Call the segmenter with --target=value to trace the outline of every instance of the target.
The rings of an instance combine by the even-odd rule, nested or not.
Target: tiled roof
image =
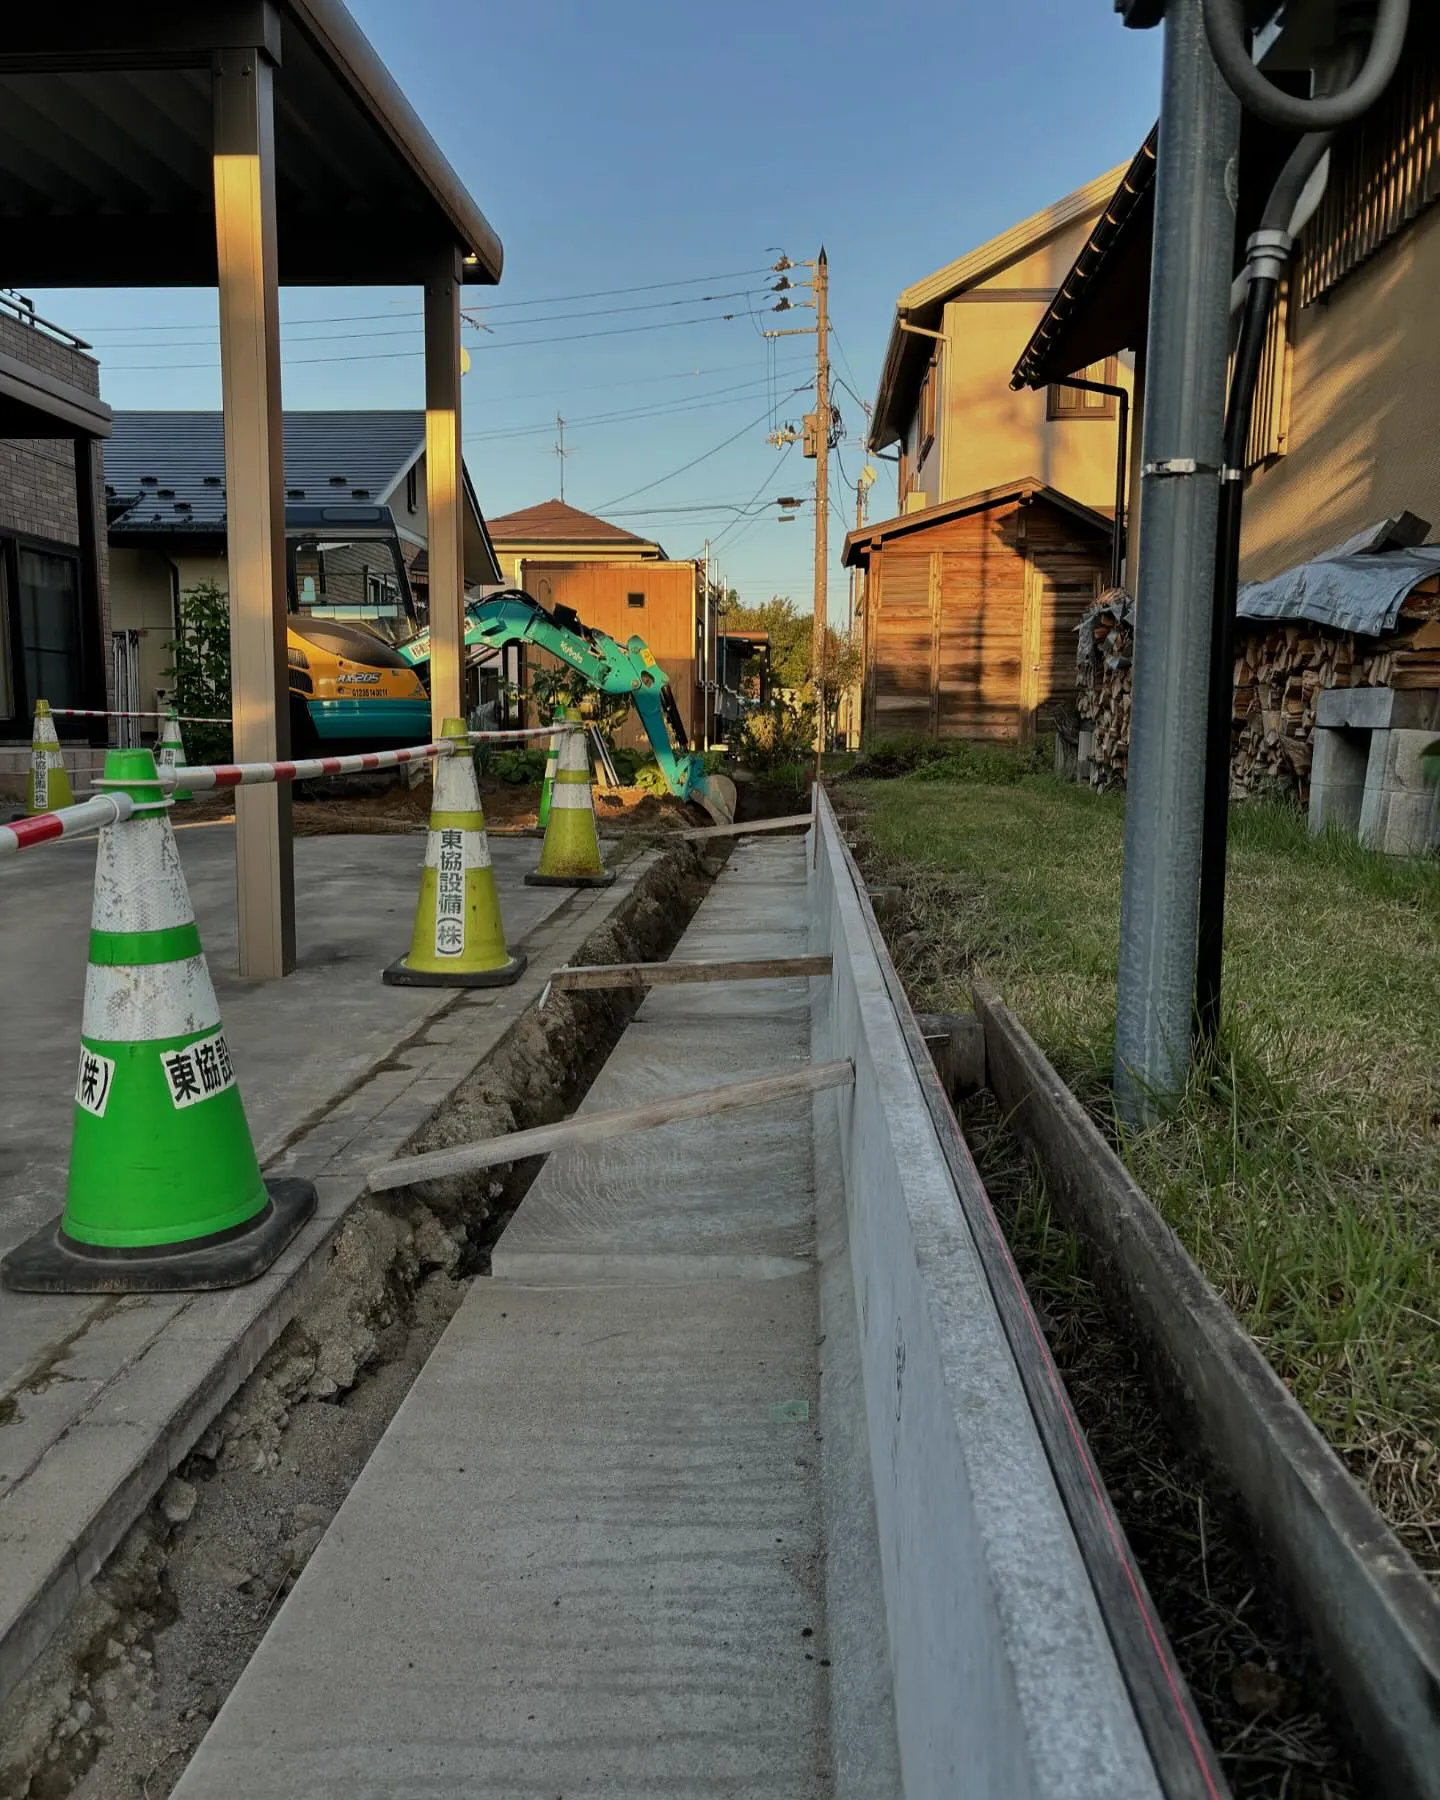
[[[497,544],[558,542],[569,543],[606,543],[617,542],[649,544],[648,540],[556,499],[490,520],[491,537]]]
[[[223,424],[220,412],[118,411],[104,452],[107,493],[113,504],[133,501],[121,517],[111,519],[111,531],[215,532],[224,528],[226,513]],[[425,430],[423,411],[287,411],[283,420],[286,497],[291,504],[382,505],[398,479],[423,450]]]

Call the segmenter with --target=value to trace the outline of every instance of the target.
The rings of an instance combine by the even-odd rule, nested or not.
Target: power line
[[[738,315],[726,314],[710,314],[682,320],[653,322],[649,324],[530,340],[513,340],[474,346],[476,354],[488,354],[507,349],[528,348],[705,324],[732,321]],[[373,354],[349,353],[334,356],[283,358],[286,367],[361,361],[403,360],[424,357],[422,348],[411,351],[382,352]],[[215,369],[219,367],[218,358],[194,363],[126,364],[110,362],[106,366],[113,372],[137,372],[170,369],[176,370]]]
[[[673,287],[700,285],[713,281],[751,277],[771,273],[767,266],[704,276],[647,282],[628,287],[562,295],[548,298],[484,303],[486,311],[494,311],[560,304],[595,298],[606,298]],[[93,328],[82,333],[86,336],[103,335],[106,331],[125,332],[214,329],[207,325],[174,322],[129,326],[112,326]],[[295,319],[289,322],[298,325],[361,322],[394,318],[398,315],[393,310],[383,313],[334,315]]]
[[[649,491],[696,466],[737,440],[747,432],[764,423],[769,412],[762,412],[759,416],[731,436],[695,458],[659,478],[601,504],[596,510],[602,512],[637,494]],[[793,392],[798,393],[805,390],[798,386]]]
[[[572,417],[566,420],[568,428],[590,427],[709,409],[714,406],[743,403],[753,389],[765,384],[765,376],[715,390],[706,390],[694,398],[686,397],[673,402],[649,403],[636,408],[614,410],[594,415]],[[465,442],[488,442],[551,432],[554,420],[541,423],[465,433]]]
[[[756,504],[767,489],[777,481],[781,470],[794,447],[793,439],[785,448],[776,462],[747,504],[747,510]],[[712,549],[734,529],[737,522],[733,522],[718,534],[712,545]],[[741,526],[731,542],[731,549],[752,525],[746,524]]]
[[[832,321],[830,325],[830,332],[835,341],[841,357],[851,381],[858,380],[848,360],[848,355]],[[865,402],[861,400],[854,388],[842,382],[858,403],[864,406]]]
[[[464,314],[471,327],[488,330],[547,325],[555,323],[727,300],[766,290],[743,290],[734,292],[676,299],[612,308],[549,315],[536,318],[497,321],[494,326],[479,325]],[[416,337],[424,327],[418,322],[395,329],[354,332],[321,332],[302,336],[282,325],[281,344],[346,341],[372,341],[383,338]],[[167,348],[192,349],[202,347],[200,341],[178,342],[151,341],[143,344],[120,344],[113,347],[154,351]],[[106,347],[106,334],[102,332],[93,336],[92,343],[102,349]],[[194,328],[207,331],[219,345],[215,326],[208,326]],[[380,315],[393,322],[395,315]],[[303,321],[307,324],[322,321]]]

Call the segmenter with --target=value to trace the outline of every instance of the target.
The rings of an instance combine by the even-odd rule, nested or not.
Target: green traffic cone
[[[550,816],[537,870],[524,878],[529,886],[605,887],[615,880],[614,872],[606,870],[601,859],[593,805],[590,764],[585,731],[576,728],[563,733]]]
[[[37,703],[33,722],[31,766],[27,784],[27,813],[32,816],[74,805],[74,798],[54,722],[48,703],[41,698]]]
[[[314,1185],[286,1178],[267,1182],[261,1176],[153,756],[141,749],[108,752],[102,790],[127,794],[136,805],[133,817],[103,829],[99,839],[69,1174],[64,1215],[6,1256],[0,1270],[4,1285],[20,1291],[79,1292],[183,1291],[238,1285],[268,1268],[315,1207]]]
[[[168,709],[156,759],[158,768],[173,770],[187,765],[178,715],[173,706]],[[172,789],[169,797],[175,801],[191,801],[195,797],[190,790]]]
[[[444,719],[440,738],[455,740],[455,750],[437,761],[421,889],[409,953],[384,969],[383,981],[389,985],[479,987],[507,985],[519,978],[527,963],[524,955],[511,956],[507,949],[476,774],[463,719]]]
[[[538,827],[543,831],[548,824],[552,806],[554,781],[558,765],[559,734],[552,734],[550,738],[537,818]],[[572,709],[561,707],[553,717],[566,720],[572,716]]]

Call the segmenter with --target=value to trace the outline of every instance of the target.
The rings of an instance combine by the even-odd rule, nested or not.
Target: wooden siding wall
[[[1397,74],[1377,105],[1341,133],[1332,151],[1331,173],[1323,200],[1301,243],[1297,283],[1300,306],[1307,306],[1331,290],[1440,197],[1440,23],[1431,4],[1413,9],[1406,51]]]
[[[1076,541],[1065,517],[1049,509],[1012,507],[944,522],[876,547],[866,585],[865,728],[867,735],[917,734],[1011,741],[1047,724],[1052,701],[1075,690],[1076,626],[1098,592],[1108,548],[1101,541]]]
[[[687,733],[694,744],[699,716],[696,621],[697,565],[686,560],[525,565],[525,589],[549,609],[559,605],[571,608],[588,627],[602,630],[625,644],[633,635],[643,638],[671,683]],[[632,712],[615,736],[618,744],[628,748],[649,749],[649,741]],[[531,659],[542,667],[554,660],[532,650]],[[631,607],[629,597],[633,592],[644,595],[644,606]]]

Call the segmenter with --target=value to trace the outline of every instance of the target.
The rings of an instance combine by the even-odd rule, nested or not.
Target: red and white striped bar
[[[36,815],[0,828],[0,858],[36,845],[86,833],[133,817],[135,803],[127,792],[95,796],[70,807]]]
[[[168,711],[101,710],[57,707],[50,707],[52,717],[91,718],[149,718],[168,719],[170,715]],[[218,717],[191,715],[176,715],[179,723],[209,723],[230,725],[233,721],[226,717]]]
[[[528,728],[516,728],[488,731],[468,731],[466,735],[471,743],[495,743],[553,736],[586,729],[583,723],[558,721],[550,725]]]
[[[434,742],[424,745],[396,750],[303,760],[264,762],[239,765],[189,766],[158,770],[160,783],[166,790],[177,786],[196,791],[314,779],[387,769],[451,753],[450,742]]]

